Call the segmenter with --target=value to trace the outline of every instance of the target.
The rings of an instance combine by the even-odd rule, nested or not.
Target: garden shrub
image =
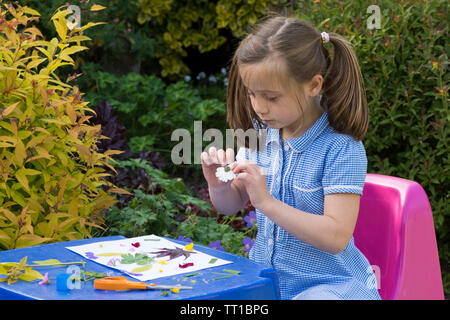
[[[179,180],[168,178],[167,174],[151,165],[147,160],[133,158],[125,160],[117,160],[117,168],[126,169],[125,174],[131,176],[131,179],[124,179],[118,182],[120,186],[130,191],[133,197],[127,197],[126,201],[121,201],[109,209],[105,214],[109,228],[108,233],[117,234],[121,234],[130,237],[152,233],[160,235],[167,235],[173,233],[177,226],[179,221],[184,220],[183,214],[186,212],[189,204],[194,204],[203,210],[210,210],[210,205],[202,200],[192,197],[186,189],[183,182]]]
[[[137,1],[111,0],[96,0],[95,4],[105,6],[104,10],[90,11],[93,1],[77,0],[66,1],[60,0],[21,0],[20,2],[39,11],[42,19],[38,25],[43,35],[50,39],[56,36],[55,30],[51,27],[51,23],[48,23],[56,8],[64,4],[68,4],[80,7],[81,24],[85,21],[104,21],[108,23],[84,31],[84,34],[92,39],[90,43],[90,50],[81,53],[75,57],[76,66],[82,65],[86,62],[94,62],[99,63],[104,71],[119,74],[125,74],[129,72],[140,72],[143,67],[155,73],[160,73],[160,68],[158,62],[154,60],[154,48],[156,44],[153,33],[152,24],[140,25],[136,20],[138,13]]]
[[[11,249],[49,242],[78,239],[90,236],[93,229],[101,227],[102,217],[99,212],[117,202],[110,193],[127,192],[106,181],[103,167],[113,168],[109,162],[111,155],[123,152],[116,150],[109,150],[103,153],[97,151],[96,143],[105,137],[99,134],[101,127],[90,125],[88,112],[92,111],[78,89],[69,84],[70,79],[61,80],[56,73],[58,68],[65,65],[73,65],[72,55],[88,48],[80,44],[89,37],[81,35],[82,31],[97,24],[90,23],[80,28],[68,30],[66,20],[67,11],[59,9],[51,19],[59,35],[46,42],[38,28],[29,24],[38,19],[39,13],[31,8],[8,4],[0,6],[0,174],[2,178],[0,185],[0,248]],[[108,191],[101,190],[101,186],[108,186]]]
[[[443,0],[421,1],[376,1],[381,13],[381,29],[367,29],[367,21],[371,13],[366,13],[369,3],[360,1],[334,1],[327,0],[318,2],[298,2],[295,11],[297,16],[312,22],[320,31],[337,32],[351,41],[359,58],[365,84],[370,115],[369,129],[364,141],[368,159],[368,172],[396,176],[416,181],[425,189],[431,204],[446,289],[448,291],[449,277],[445,272],[448,268],[450,230],[447,222],[450,217],[449,204],[449,145],[448,122],[450,117],[448,107],[448,58],[446,44],[448,37],[448,2]],[[324,44],[332,51],[333,44]]]
[[[235,37],[239,37],[253,24],[270,10],[280,8],[289,1],[269,0],[248,1],[244,0],[220,0],[216,1],[200,0],[191,1],[183,0],[178,1],[156,0],[137,0],[139,10],[137,21],[142,24],[151,24],[154,30],[153,35],[158,44],[155,48],[154,53],[162,68],[160,76],[175,80],[179,79],[190,73],[189,67],[182,60],[187,54],[186,48],[193,48],[203,53],[216,49],[226,42],[227,38],[220,33],[220,29],[228,28]]]
[[[162,79],[154,75],[143,75],[132,73],[125,75],[115,75],[101,71],[90,72],[90,77],[96,81],[95,89],[87,94],[87,99],[96,105],[104,100],[111,104],[120,119],[120,123],[127,128],[125,135],[128,139],[132,153],[146,150],[159,151],[165,158],[170,159],[172,147],[177,143],[171,141],[172,132],[179,128],[187,129],[193,138],[194,128],[194,121],[203,121],[209,125],[224,130],[226,126],[225,87],[221,87],[221,91],[213,95],[202,89],[194,88],[190,82],[180,81],[167,86]]]
[[[126,169],[120,176],[130,175],[132,179],[123,179],[119,185],[131,192],[132,196],[121,195],[121,201],[104,211],[106,229],[102,235],[114,235],[119,234],[128,237],[133,237],[150,234],[160,235],[175,239],[179,237],[188,238],[195,243],[207,246],[218,241],[223,249],[229,252],[245,256],[246,252],[243,243],[244,238],[255,236],[256,227],[246,227],[242,225],[243,218],[239,215],[225,216],[217,214],[209,202],[193,197],[185,187],[184,183],[178,179],[169,178],[166,173],[152,166],[146,161],[142,159],[129,159],[127,160],[118,160],[116,166],[118,171]],[[236,223],[239,227],[239,232],[233,227]]]
[[[119,160],[115,167],[116,174],[112,174],[106,179],[119,187],[130,191],[130,194],[118,194],[118,202],[110,208],[102,212],[105,218],[106,230],[97,232],[98,236],[121,234],[130,237],[154,233],[174,238],[181,237],[189,238],[196,243],[206,245],[219,242],[224,250],[245,256],[249,249],[248,244],[252,241],[250,237],[246,240],[247,248],[243,244],[244,237],[255,236],[255,227],[251,228],[246,227],[245,218],[253,208],[250,204],[240,212],[230,217],[222,215],[213,208],[207,189],[198,190],[201,195],[199,199],[193,197],[181,179],[169,178],[167,174],[161,171],[166,166],[167,162],[157,151],[141,151],[136,154],[130,152],[125,136],[126,128],[120,124],[118,117],[108,102],[102,100],[95,109],[97,114],[93,119],[93,123],[102,124],[102,134],[107,135],[110,139],[102,140],[98,148],[106,151],[112,147],[128,151],[114,157]]]

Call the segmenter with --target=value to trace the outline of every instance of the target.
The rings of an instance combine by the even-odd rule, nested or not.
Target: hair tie
[[[321,35],[323,43],[325,43],[329,42],[329,34],[326,32],[322,32]]]

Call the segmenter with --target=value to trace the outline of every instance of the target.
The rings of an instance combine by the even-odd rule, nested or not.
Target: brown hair
[[[322,90],[322,107],[326,107],[329,122],[336,132],[348,134],[359,140],[363,139],[367,130],[369,117],[363,80],[356,55],[353,50],[351,43],[341,36],[333,32],[329,33],[329,40],[334,46],[333,61],[322,40],[322,36],[306,21],[296,18],[273,15],[265,21],[257,25],[253,29],[240,43],[232,59],[227,92],[227,120],[231,128],[245,130],[256,127],[263,127],[261,120],[253,110],[250,100],[239,72],[239,65],[249,65],[268,62],[275,65],[275,69],[280,71],[278,75],[274,75],[274,79],[285,85],[292,87],[292,82],[302,84],[311,80],[314,75],[319,74],[324,78]],[[283,80],[283,76],[288,78]]]

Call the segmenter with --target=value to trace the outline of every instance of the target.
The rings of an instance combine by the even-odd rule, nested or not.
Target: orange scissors
[[[106,277],[99,279],[94,280],[94,288],[98,289],[107,290],[127,290],[134,289],[146,290],[148,289],[159,290],[181,289],[191,289],[193,288],[188,286],[162,285],[157,285],[149,284],[141,282],[137,282],[128,280],[127,278],[122,276],[116,277]]]

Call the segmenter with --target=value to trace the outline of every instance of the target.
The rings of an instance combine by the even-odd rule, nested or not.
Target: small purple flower
[[[247,222],[247,227],[250,227],[256,224],[257,220],[256,219],[256,215],[255,211],[250,211],[248,215],[244,217],[244,221]]]
[[[254,243],[250,237],[248,237],[242,241],[245,249],[245,252],[248,253],[252,247]]]
[[[178,236],[178,238],[176,239],[186,242],[190,243],[194,242],[189,238],[186,238],[182,236]]]
[[[127,274],[131,276],[142,276],[142,274],[140,273],[134,273],[124,270],[119,270],[122,272]]]
[[[117,264],[115,263],[121,260],[118,258],[112,258],[107,262],[107,266],[114,266]]]
[[[93,254],[95,253],[91,252],[85,252],[85,254],[86,258],[91,259],[97,259],[98,257]]]
[[[216,240],[216,241],[209,243],[209,247],[212,248],[222,251],[224,251],[224,249],[221,244],[220,241],[221,240]]]

